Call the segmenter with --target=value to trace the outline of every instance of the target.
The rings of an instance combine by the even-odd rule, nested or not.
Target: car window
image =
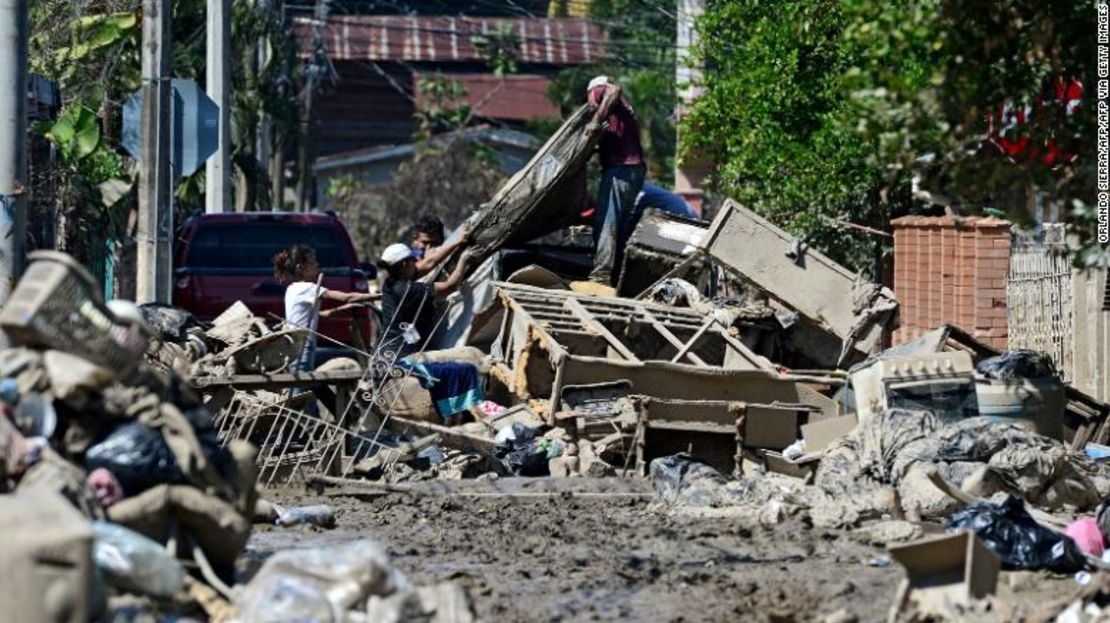
[[[251,222],[237,225],[206,225],[199,227],[189,246],[186,266],[197,268],[271,268],[275,254],[295,244],[305,244],[314,247],[320,267],[344,267],[350,265],[344,255],[339,235],[335,228],[281,223],[267,223]]]

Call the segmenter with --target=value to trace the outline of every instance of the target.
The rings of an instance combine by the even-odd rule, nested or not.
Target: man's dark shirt
[[[387,279],[383,286],[381,303],[383,324],[382,349],[394,351],[406,354],[417,351],[424,344],[433,328],[435,300],[435,288],[433,284],[397,279]],[[410,345],[404,342],[402,323],[413,324],[420,335],[419,343]]]

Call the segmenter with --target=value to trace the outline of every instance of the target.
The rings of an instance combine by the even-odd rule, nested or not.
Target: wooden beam
[[[602,337],[616,350],[626,359],[635,363],[640,363],[640,359],[626,346],[603,325],[591,316],[578,300],[571,298],[567,298],[565,304],[568,309],[578,317],[582,324]]]
[[[680,340],[646,308],[641,308],[642,313],[655,330],[677,349],[682,350],[685,346],[681,340]],[[694,363],[700,365],[707,366],[708,364],[698,356],[692,352],[688,352],[686,356]]]
[[[698,249],[680,264],[674,267],[650,286],[634,297],[634,300],[643,300],[651,290],[668,279],[680,276],[686,272],[699,260],[703,257],[704,253],[703,249]]]
[[[415,430],[424,435],[439,434],[442,445],[465,451],[473,450],[487,455],[492,453],[495,443],[494,439],[471,434],[458,428],[404,418],[392,414],[387,422],[386,427],[396,431],[407,429]]]
[[[366,375],[366,371],[362,369],[351,369],[323,372],[278,373],[265,375],[261,374],[250,374],[226,376],[214,376],[193,378],[188,381],[194,389],[202,390],[211,388],[232,387],[239,389],[278,389],[304,387],[341,382],[359,381]]]
[[[689,341],[680,348],[678,353],[671,359],[671,363],[676,363],[681,359],[686,356],[687,353],[705,333],[716,321],[711,315],[706,320]]]
[[[766,359],[753,351],[740,341],[729,334],[727,329],[721,327],[718,332],[727,344],[728,344],[759,369],[771,371],[777,371]]]

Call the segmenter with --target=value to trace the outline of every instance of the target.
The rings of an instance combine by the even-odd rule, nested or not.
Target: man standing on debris
[[[387,277],[383,285],[381,294],[382,300],[381,305],[383,328],[379,351],[396,353],[399,358],[418,351],[434,331],[434,318],[435,298],[450,293],[462,280],[469,257],[469,252],[464,252],[457,262],[453,271],[445,280],[433,283],[418,282],[417,253],[401,242],[386,247],[379,260],[379,266],[387,271]]]
[[[296,366],[298,372],[312,371],[315,366],[315,333],[319,316],[326,317],[340,308],[318,312],[317,300],[325,300],[348,304],[373,300],[375,296],[369,293],[335,291],[324,288],[318,283],[320,273],[315,251],[311,246],[297,244],[279,253],[274,259],[275,275],[280,282],[293,281],[286,288],[284,300],[286,326],[290,328],[306,328],[311,332]]]
[[[430,215],[424,215],[417,221],[412,238],[412,249],[417,256],[416,265],[418,276],[422,276],[433,270],[455,250],[467,244],[469,240],[469,230],[464,227],[461,233],[455,240],[445,244],[445,230],[443,222],[437,217]]]
[[[630,103],[622,95],[621,87],[610,82],[606,76],[598,76],[590,81],[587,90],[587,103],[597,109],[586,130],[592,134],[601,133],[598,148],[602,171],[597,207],[593,220],[593,236],[595,244],[594,266],[590,276],[590,280],[608,286],[613,284],[618,277],[623,260],[623,250],[637,222],[636,198],[643,185],[645,169],[637,119]]]

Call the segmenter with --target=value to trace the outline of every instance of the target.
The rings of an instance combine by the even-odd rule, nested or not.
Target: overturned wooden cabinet
[[[490,373],[552,423],[562,407],[562,389],[568,385],[586,385],[626,379],[634,393],[660,398],[813,405],[829,416],[835,415],[836,404],[811,389],[780,374],[768,360],[752,352],[735,333],[711,315],[703,315],[692,310],[627,299],[601,297],[498,283],[496,304],[477,318],[471,336],[472,345],[487,348],[498,361]]]

